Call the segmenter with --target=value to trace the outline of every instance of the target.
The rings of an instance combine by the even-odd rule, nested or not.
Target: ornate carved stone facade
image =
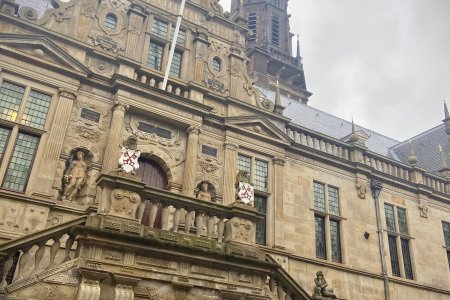
[[[333,295],[345,299],[384,299],[387,285],[393,299],[442,299],[450,295],[450,275],[445,255],[450,251],[442,235],[442,224],[450,224],[450,182],[443,169],[442,174],[420,167],[420,152],[414,166],[372,151],[370,136],[364,134],[367,143],[352,143],[350,130],[338,138],[301,126],[283,115],[287,94],[306,103],[308,96],[300,62],[281,50],[246,47],[249,37],[245,19],[253,1],[232,0],[233,12],[224,11],[218,0],[187,0],[167,87],[161,90],[180,2],[175,0],[101,0],[41,1],[0,0],[0,299],[201,299],[208,300],[249,299],[253,300],[329,298]],[[124,140],[132,136],[140,153],[136,175],[118,170]],[[237,180],[251,186],[254,193],[252,206],[236,202],[236,179],[238,174],[247,174]],[[373,177],[385,183],[380,195],[381,229],[377,227],[376,208],[369,184]],[[268,55],[270,75],[259,81],[248,73],[258,73],[254,65]],[[286,0],[259,3],[287,18]],[[385,238],[387,269],[383,270],[376,232]],[[393,267],[393,240],[396,246],[399,274]],[[385,209],[394,211],[391,224]],[[20,168],[15,168],[13,161],[20,161]],[[276,86],[275,74],[282,81]]]

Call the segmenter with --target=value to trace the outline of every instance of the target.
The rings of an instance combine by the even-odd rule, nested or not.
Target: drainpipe
[[[387,272],[387,268],[384,247],[384,240],[381,222],[379,195],[383,186],[382,182],[376,179],[372,179],[370,185],[372,193],[372,196],[375,202],[376,215],[377,223],[377,229],[379,245],[380,255],[382,267],[382,272],[384,281],[385,297],[386,300],[390,300],[389,284],[389,280]]]

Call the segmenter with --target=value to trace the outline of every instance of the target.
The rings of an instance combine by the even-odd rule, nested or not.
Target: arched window
[[[136,172],[136,175],[140,177],[146,185],[156,188],[161,189],[166,189],[168,184],[168,179],[166,173],[162,167],[155,161],[149,158],[141,157],[139,160],[139,168]],[[141,224],[148,226],[149,224],[150,214],[152,203],[148,200],[143,200],[144,205],[145,203],[145,207],[143,212]],[[161,204],[158,204],[158,208],[154,225],[153,228],[161,228],[161,218],[162,208]]]
[[[221,59],[218,57],[214,57],[212,63],[212,69],[216,72],[220,72],[221,70]]]
[[[108,13],[105,18],[105,25],[108,29],[115,30],[117,27],[117,22],[118,20],[116,15],[112,13]]]

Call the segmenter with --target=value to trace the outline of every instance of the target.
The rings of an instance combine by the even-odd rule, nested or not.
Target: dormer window
[[[116,15],[112,13],[108,13],[105,18],[105,25],[108,29],[112,30],[116,30],[117,26],[117,22],[118,20]]]

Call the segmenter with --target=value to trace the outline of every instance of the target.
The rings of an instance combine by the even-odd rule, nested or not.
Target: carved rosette
[[[236,217],[228,221],[226,224],[224,241],[227,242],[231,241],[234,242],[251,245],[255,244],[255,240],[256,230],[254,225],[251,221]]]
[[[129,191],[122,189],[114,189],[111,195],[111,204],[110,215],[131,219],[135,220],[136,211],[141,201],[141,197],[137,193]]]

